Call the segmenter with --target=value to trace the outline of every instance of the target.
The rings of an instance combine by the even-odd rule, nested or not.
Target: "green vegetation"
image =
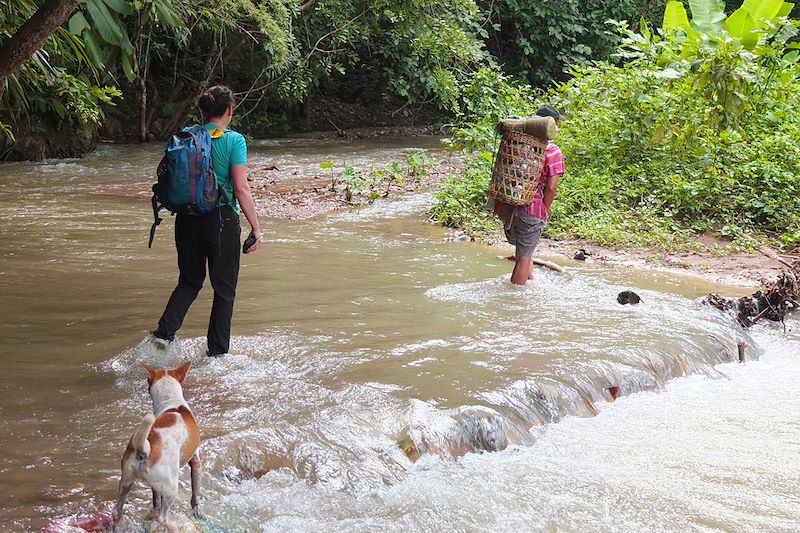
[[[125,130],[122,134],[142,139],[163,138],[191,117],[198,94],[214,83],[227,83],[239,92],[239,127],[251,134],[265,133],[290,115],[310,117],[309,100],[332,90],[347,99],[359,99],[372,106],[387,98],[402,112],[411,113],[422,105],[449,111],[458,104],[458,87],[474,68],[491,60],[481,41],[482,11],[474,0],[461,0],[445,3],[428,0],[310,0],[301,4],[294,0],[173,0],[52,0],[51,4],[62,4],[59,16],[66,21],[20,67],[0,56],[0,86],[12,89],[0,95],[0,121],[27,132],[31,113],[45,117],[54,110],[64,122],[117,120]],[[33,14],[49,11],[49,4],[30,0],[12,0],[0,7],[0,52],[14,45],[14,35],[25,33],[33,23],[43,26]],[[91,104],[110,103],[114,97],[119,110],[105,117],[89,108]],[[349,85],[348,75],[365,82],[355,89]],[[84,100],[73,106],[72,93],[80,94]],[[72,85],[59,91],[51,89],[58,83]],[[45,99],[42,105],[28,105],[39,98]],[[11,78],[1,75],[12,68]],[[51,129],[64,125],[49,123]]]
[[[620,40],[615,62],[598,62],[588,67],[574,67],[571,79],[541,97],[561,108],[568,115],[557,140],[567,159],[568,174],[561,182],[548,230],[552,235],[575,236],[606,244],[656,244],[666,247],[686,247],[688,235],[712,230],[748,246],[756,236],[789,249],[800,248],[800,148],[797,143],[800,127],[798,60],[797,23],[785,18],[792,6],[781,1],[749,0],[727,18],[716,0],[696,1],[690,22],[681,2],[668,2],[663,29],[655,33],[644,23],[636,33],[623,23],[615,24]],[[479,119],[470,118],[456,134],[476,155],[468,163],[464,178],[452,178],[446,184],[432,213],[436,219],[480,233],[487,225],[488,214],[482,210],[495,140],[490,128],[501,105],[489,108],[479,103]],[[529,114],[535,96],[524,87],[512,89],[500,78],[493,87],[504,87],[502,97],[512,114]]]
[[[435,195],[436,201],[431,211],[431,217],[449,226],[463,228],[475,238],[487,238],[501,226],[484,208],[487,201],[487,192],[494,156],[499,140],[495,130],[496,124],[503,118],[515,115],[531,115],[535,110],[533,93],[529,86],[514,84],[505,76],[494,69],[480,69],[463,89],[463,105],[456,118],[460,125],[447,143],[450,150],[457,152],[465,152],[468,157],[462,176],[453,176],[445,180],[439,192]]]
[[[798,172],[800,128],[798,58],[796,7],[781,0],[719,0],[657,1],[625,0],[612,4],[573,0],[554,3],[511,0],[304,0],[9,0],[0,6],[0,152],[13,147],[13,136],[42,136],[83,126],[116,138],[160,139],[193,117],[195,98],[212,83],[226,83],[240,91],[236,127],[254,136],[313,126],[316,111],[332,100],[400,117],[434,109],[440,117],[456,119],[450,148],[467,152],[465,174],[445,181],[431,216],[480,236],[497,231],[497,224],[483,207],[497,139],[493,127],[501,117],[531,114],[538,103],[548,101],[568,114],[558,140],[569,164],[547,230],[555,236],[578,236],[602,243],[658,244],[666,248],[684,245],[692,234],[712,231],[746,244],[766,238],[790,250],[800,247]],[[430,163],[420,154],[402,164],[363,171],[346,166],[338,173],[329,165],[331,182],[353,203],[369,201],[422,178]],[[34,148],[47,156],[49,140]]]
[[[196,97],[212,83],[227,83],[239,92],[238,128],[252,135],[279,134],[290,128],[330,127],[329,120],[320,117],[327,109],[323,101],[333,99],[397,119],[435,111],[446,118],[461,107],[463,88],[480,68],[502,68],[512,74],[545,84],[554,76],[565,76],[567,66],[605,57],[611,48],[602,22],[609,17],[633,19],[648,15],[662,0],[649,3],[627,0],[612,7],[597,8],[590,0],[570,0],[566,4],[533,6],[514,0],[457,0],[450,2],[427,0],[228,0],[9,0],[0,7],[0,122],[26,136],[85,123],[104,126],[106,136],[143,140],[163,138],[192,117]]]
[[[404,164],[394,161],[384,166],[372,166],[368,172],[363,171],[346,162],[338,175],[334,173],[334,162],[326,161],[320,163],[321,169],[330,171],[331,179],[330,191],[341,193],[347,202],[355,205],[367,203],[371,203],[379,198],[389,196],[393,188],[405,190],[412,190],[421,182],[424,177],[429,175],[435,159],[425,150],[416,150],[408,153]]]
[[[493,32],[487,42],[487,46],[498,59],[505,72],[538,87],[546,85],[552,80],[567,80],[572,66],[589,66],[594,60],[607,58],[616,46],[616,37],[607,31],[606,20],[618,20],[645,21],[650,24],[658,23],[665,6],[665,0],[619,0],[615,2],[605,2],[578,0],[540,1],[518,0],[498,0],[492,3],[492,12],[497,14],[490,18],[495,24],[490,28]]]
[[[6,137],[13,140],[12,127],[3,120],[18,124],[26,119],[29,123],[31,114],[45,116],[52,113],[62,119],[69,117],[79,123],[100,123],[104,116],[101,105],[111,103],[112,99],[120,95],[119,89],[109,86],[100,87],[97,83],[99,63],[94,61],[93,48],[67,28],[59,26],[60,22],[54,22],[51,36],[44,35],[39,41],[43,41],[43,46],[38,48],[37,43],[31,43],[30,58],[25,61],[15,56],[23,44],[12,39],[39,8],[33,0],[10,0],[0,5],[0,40],[3,44],[0,54],[2,58],[0,69],[0,96],[7,111],[0,116],[0,128]],[[38,36],[20,31],[21,35],[35,41]],[[63,13],[62,18],[68,16],[70,9]],[[44,31],[49,35],[50,29]]]

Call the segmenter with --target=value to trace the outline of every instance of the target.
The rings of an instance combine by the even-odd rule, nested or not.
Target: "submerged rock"
[[[639,295],[631,291],[626,290],[619,293],[617,297],[617,302],[623,305],[629,304],[633,305],[644,302]]]
[[[593,254],[592,253],[585,250],[585,249],[581,248],[574,256],[573,259],[576,260],[585,261],[587,257],[591,256]]]

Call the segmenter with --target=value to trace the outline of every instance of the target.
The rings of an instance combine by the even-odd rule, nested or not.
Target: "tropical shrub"
[[[573,80],[559,87],[554,95],[571,116],[560,142],[574,172],[593,174],[608,186],[590,188],[596,194],[593,201],[639,222],[639,231],[655,233],[711,230],[746,241],[753,232],[793,248],[798,245],[796,232],[800,218],[800,199],[797,195],[800,151],[790,139],[800,131],[800,117],[795,95],[799,89],[796,46],[789,41],[797,34],[795,23],[779,17],[790,8],[782,2],[746,2],[728,18],[722,13],[720,3],[707,1],[690,22],[678,1],[667,4],[663,34],[635,33],[620,24],[622,66],[603,63],[589,69],[575,69]],[[585,232],[583,206],[568,201],[578,182],[564,181],[560,205],[555,205],[553,231]]]
[[[259,117],[271,112],[284,112],[306,104],[310,94],[323,90],[326,83],[356,71],[377,79],[377,98],[392,97],[405,113],[424,104],[451,111],[459,101],[458,87],[470,72],[491,61],[481,41],[486,35],[481,25],[483,14],[474,0],[458,0],[446,3],[429,0],[336,0],[332,1],[258,0],[80,0],[75,14],[9,82],[10,91],[4,96],[0,79],[0,112],[16,121],[13,111],[37,97],[55,112],[89,108],[58,99],[73,93],[53,90],[53,83],[84,82],[71,85],[89,100],[113,94],[90,88],[104,84],[122,89],[126,96],[119,120],[131,125],[130,116],[138,116],[137,133],[142,140],[171,133],[191,115],[197,96],[212,83],[225,82],[240,91],[238,119],[263,130],[268,122]],[[33,0],[12,0],[0,6],[0,48],[42,7]],[[58,78],[58,70],[72,76]]]
[[[66,27],[60,27],[45,41],[44,46],[38,50],[13,73],[0,80],[0,129],[8,139],[13,140],[12,125],[24,121],[30,127],[32,122],[29,115],[54,116],[65,123],[98,124],[104,119],[103,104],[111,104],[121,94],[113,85],[101,83],[99,68],[101,64],[94,61],[93,49]],[[11,0],[0,5],[0,44],[9,40],[38,9],[37,3],[31,0]],[[102,0],[87,1],[87,10],[108,12]],[[114,4],[125,6],[123,1]],[[4,119],[12,124],[3,124]]]
[[[607,59],[616,48],[616,37],[609,33],[606,24],[607,19],[633,21],[637,25],[642,18],[650,24],[659,20],[666,0],[621,0],[614,2],[590,0],[531,1],[521,0],[491,1],[489,9],[494,31],[486,43],[506,72],[536,87],[543,87],[555,80],[567,80],[571,66],[587,66],[596,60]]]
[[[606,243],[655,243],[667,246],[684,244],[686,233],[714,231],[748,244],[754,235],[793,248],[800,246],[800,150],[795,140],[800,131],[798,51],[792,41],[797,33],[796,23],[780,16],[788,9],[782,2],[748,0],[728,18],[722,11],[721,2],[697,0],[693,20],[680,16],[679,3],[669,2],[663,30],[654,33],[644,24],[637,33],[623,23],[615,24],[620,40],[616,63],[599,62],[589,67],[573,67],[572,79],[551,91],[547,98],[568,115],[557,140],[567,159],[568,174],[561,182],[548,231],[553,234],[572,235]],[[479,121],[472,118],[458,138],[471,138]],[[434,209],[433,215],[448,222],[455,219],[441,214],[442,206],[453,206],[449,198]],[[495,148],[484,127],[479,128],[487,154]],[[481,206],[486,198],[477,198],[478,184],[470,206]],[[445,185],[444,196],[458,191]],[[514,103],[522,111],[530,105]],[[464,183],[473,179],[467,172]]]
[[[452,137],[444,142],[452,152],[463,152],[468,155],[463,174],[445,179],[436,197],[429,216],[448,226],[463,228],[475,238],[487,237],[500,226],[485,211],[490,173],[499,139],[495,131],[496,124],[503,118],[515,115],[524,116],[535,112],[534,94],[529,86],[516,84],[496,69],[479,69],[462,88],[462,102],[456,117],[459,127],[455,128]]]

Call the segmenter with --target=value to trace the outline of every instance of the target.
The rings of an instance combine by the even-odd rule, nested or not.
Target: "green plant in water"
[[[434,158],[425,150],[415,150],[407,155],[406,160],[407,174],[414,184],[418,184],[422,179],[430,174],[430,170],[434,163]]]
[[[413,183],[417,183],[421,176],[428,174],[430,167],[433,163],[433,157],[424,150],[419,150],[409,154],[406,160],[406,167],[396,160],[384,166],[377,167],[372,164],[368,173],[363,173],[349,163],[344,163],[343,170],[336,176],[333,172],[334,163],[327,161],[320,163],[320,168],[331,171],[331,190],[335,191],[337,186],[342,185],[346,201],[350,203],[359,203],[359,201],[365,201],[370,203],[381,197],[386,197],[390,194],[392,187],[403,187],[407,179],[413,179]]]
[[[386,167],[386,188],[384,197],[388,196],[392,185],[402,186],[404,182],[404,174],[401,166],[398,162],[394,161]]]
[[[331,182],[330,189],[331,191],[335,191],[336,185],[336,177],[333,170],[334,163],[329,161],[324,161],[320,163],[320,168],[323,170],[329,170],[331,178]]]
[[[370,188],[371,183],[358,171],[353,166],[348,163],[345,163],[344,167],[338,178],[338,183],[345,185],[345,197],[348,202],[352,202],[354,196],[358,196]]]

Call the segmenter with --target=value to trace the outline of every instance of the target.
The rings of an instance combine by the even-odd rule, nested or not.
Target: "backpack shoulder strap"
[[[220,139],[230,130],[219,127],[217,127],[211,130],[206,130],[203,126],[203,128],[209,136],[212,142],[216,140]],[[225,201],[230,202],[231,200],[228,196],[224,189],[230,179],[229,175],[225,180],[219,187],[220,190],[223,191]],[[213,152],[212,154],[212,166],[213,164]]]
[[[158,181],[153,186],[153,195],[151,199],[152,209],[153,209],[154,221],[150,229],[149,235],[148,248],[151,248],[154,238],[156,227],[159,226],[163,219],[159,217],[159,212],[162,206],[159,203],[156,191],[158,185]],[[167,163],[165,154],[162,159],[157,168],[157,176],[166,171],[166,167]]]
[[[151,248],[154,238],[156,228],[164,220],[158,216],[159,211],[161,207],[159,205],[155,193],[154,194],[151,201],[153,210],[154,217],[154,221],[150,228],[148,244],[148,248]]]

